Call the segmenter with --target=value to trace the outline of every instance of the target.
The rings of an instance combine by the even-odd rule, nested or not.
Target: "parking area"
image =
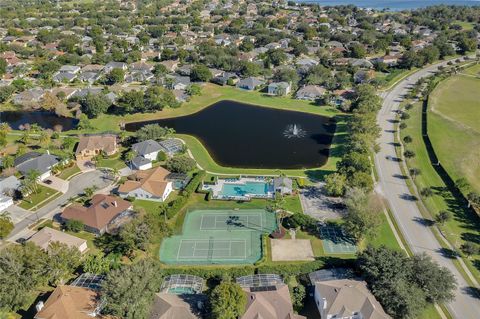
[[[328,196],[324,193],[323,189],[324,183],[317,183],[317,184],[310,186],[301,189],[299,194],[302,207],[304,213],[320,221],[340,219],[345,214],[345,210],[343,206],[340,198],[336,198]]]
[[[49,188],[53,189],[62,193],[66,193],[68,190],[69,186],[69,182],[52,175],[39,183],[40,184]]]

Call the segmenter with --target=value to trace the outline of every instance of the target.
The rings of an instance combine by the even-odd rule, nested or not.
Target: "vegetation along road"
[[[404,179],[399,163],[396,159],[394,135],[395,131],[394,121],[402,98],[408,90],[417,80],[430,74],[447,62],[442,62],[423,69],[402,81],[390,91],[383,94],[384,102],[377,119],[382,130],[379,142],[381,149],[375,156],[375,163],[377,168],[379,181],[377,187],[379,192],[383,194],[388,202],[403,234],[414,253],[420,253],[425,252],[441,265],[449,269],[454,275],[458,284],[455,294],[455,300],[447,305],[448,310],[454,318],[477,318],[480,313],[480,302],[473,292],[475,289],[471,287],[463,277],[450,258],[444,254],[444,250],[424,221],[420,211]]]

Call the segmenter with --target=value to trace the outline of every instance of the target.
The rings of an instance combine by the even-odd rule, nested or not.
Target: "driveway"
[[[375,164],[377,168],[379,180],[377,187],[381,192],[388,202],[399,227],[409,245],[414,253],[426,253],[442,266],[450,270],[457,280],[458,286],[455,292],[455,299],[446,305],[450,313],[454,318],[471,319],[479,319],[480,309],[480,301],[474,293],[475,289],[468,284],[449,257],[444,255],[444,251],[429,227],[420,222],[423,218],[404,180],[397,177],[403,175],[398,161],[390,160],[396,157],[394,136],[395,132],[394,121],[400,103],[410,87],[421,78],[430,75],[441,65],[446,64],[446,61],[423,69],[402,81],[389,92],[382,94],[384,100],[382,108],[378,114],[377,121],[381,128],[381,135],[378,142],[382,149],[375,156]]]
[[[300,190],[299,194],[302,207],[304,213],[318,220],[322,221],[341,218],[345,214],[345,210],[339,207],[341,203],[341,199],[327,196],[324,194],[323,189],[324,183],[317,183]]]
[[[100,190],[109,187],[113,181],[110,175],[102,171],[94,170],[77,175],[70,180],[70,186],[67,192],[52,201],[36,211],[35,213],[30,213],[29,215],[22,218],[17,222],[14,229],[7,240],[14,241],[23,236],[28,229],[28,226],[34,223],[39,219],[44,218],[51,218],[62,211],[64,206],[68,203],[69,198],[77,196],[83,193],[83,190],[88,187],[96,186]]]
[[[42,185],[53,189],[58,191],[62,193],[66,193],[68,191],[69,187],[69,182],[52,175],[43,181],[42,181],[38,183]],[[50,183],[46,183],[46,181],[50,181]]]
[[[16,224],[22,220],[31,216],[32,216],[32,212],[22,208],[16,205],[12,205],[5,210],[9,215],[13,223]]]

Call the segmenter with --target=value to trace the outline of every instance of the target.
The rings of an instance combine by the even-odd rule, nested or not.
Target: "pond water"
[[[324,165],[328,159],[329,149],[336,126],[335,121],[331,118],[299,112],[279,110],[231,101],[220,101],[196,113],[187,116],[158,120],[130,123],[126,123],[126,130],[135,131],[146,124],[157,123],[162,126],[173,128],[177,133],[192,135],[199,139],[209,152],[213,159],[220,165],[229,167],[246,168],[297,169],[318,167]]]
[[[7,111],[3,112],[0,112],[0,122],[7,122],[12,129],[21,129],[26,124],[32,124],[36,123],[41,127],[45,129],[53,129],[57,125],[61,125],[63,131],[71,130],[75,128],[78,122],[78,120],[74,118],[60,117],[55,114],[50,112],[34,111],[29,112],[25,111]]]

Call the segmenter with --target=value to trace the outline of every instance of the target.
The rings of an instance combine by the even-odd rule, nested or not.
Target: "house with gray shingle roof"
[[[147,159],[154,160],[156,160],[159,152],[163,149],[159,143],[153,140],[149,139],[150,140],[143,141],[132,145],[132,150],[136,152],[139,155]]]
[[[40,173],[39,180],[43,180],[51,176],[51,169],[59,163],[58,157],[48,154],[42,154],[36,153],[29,157],[17,164],[15,164],[15,168],[23,175],[27,175],[30,171],[35,170]],[[26,155],[30,153],[24,154]]]
[[[253,77],[249,77],[249,78],[242,79],[239,81],[238,82],[236,86],[239,88],[252,91],[258,88],[264,84],[265,82],[259,79]]]

